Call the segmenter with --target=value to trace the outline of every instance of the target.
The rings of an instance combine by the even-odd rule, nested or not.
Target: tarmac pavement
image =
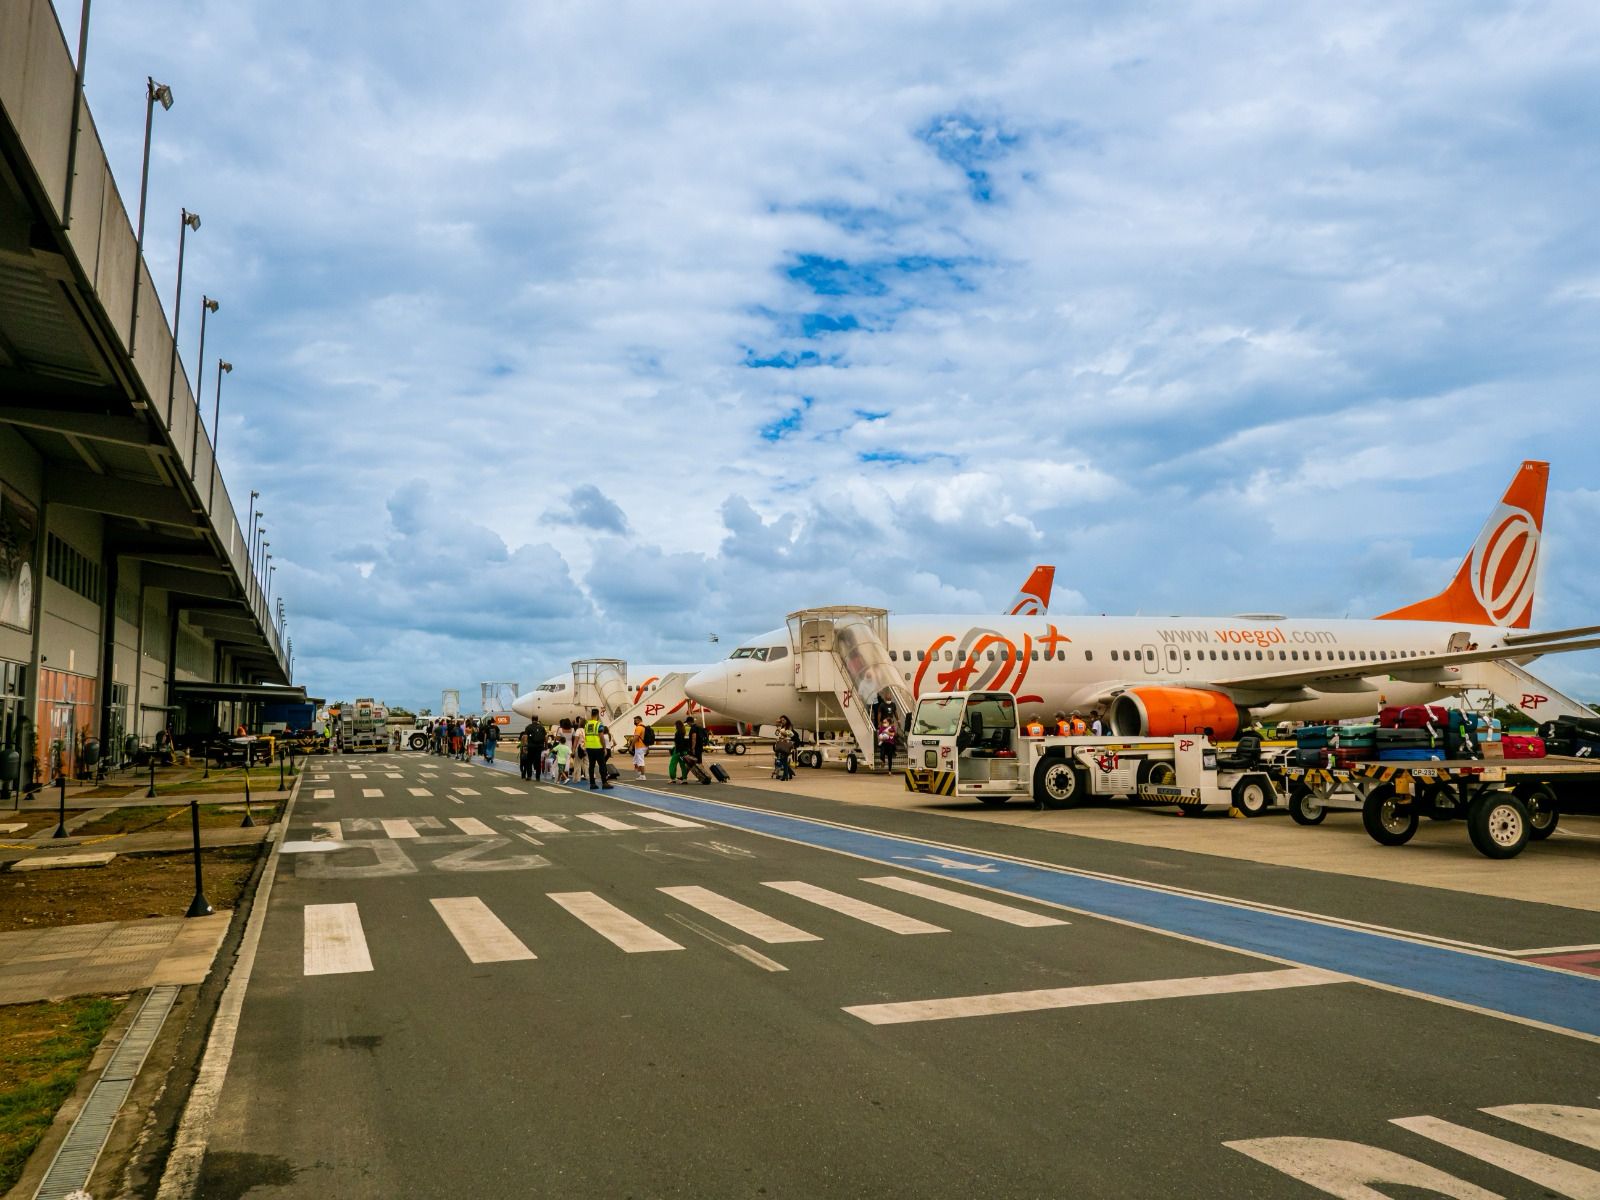
[[[1320,1194],[1307,1179],[1405,1183],[1471,1195],[1577,1195],[1600,1178],[1596,1102],[1600,977],[1531,961],[1518,951],[1600,946],[1600,920],[1588,911],[1010,826],[730,786],[570,788],[525,783],[504,771],[409,753],[314,762],[287,834],[196,1194],[286,1196],[1295,1196]]]

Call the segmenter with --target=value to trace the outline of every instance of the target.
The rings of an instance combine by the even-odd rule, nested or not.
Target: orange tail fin
[[[1381,615],[1383,619],[1425,620],[1517,628],[1529,627],[1533,603],[1549,468],[1546,462],[1525,460],[1446,590],[1434,597]]]
[[[1053,587],[1053,580],[1055,569],[1053,565],[1038,565],[1033,571],[1006,612],[1010,615],[1043,615],[1047,613]]]

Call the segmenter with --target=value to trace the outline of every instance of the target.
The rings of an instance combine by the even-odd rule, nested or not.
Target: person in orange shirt
[[[1042,738],[1045,734],[1044,726],[1038,715],[1033,714],[1023,728],[1026,737],[1035,738]]]

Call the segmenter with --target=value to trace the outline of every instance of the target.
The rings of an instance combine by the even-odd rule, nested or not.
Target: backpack
[[[646,726],[643,735],[643,744],[647,747],[653,746],[656,741],[656,734],[653,726]]]

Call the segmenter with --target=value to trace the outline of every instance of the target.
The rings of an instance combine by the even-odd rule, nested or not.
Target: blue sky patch
[[[759,434],[762,439],[770,443],[776,443],[782,441],[799,430],[803,423],[807,411],[811,408],[814,400],[810,397],[800,397],[800,404],[785,415],[761,427]]]

